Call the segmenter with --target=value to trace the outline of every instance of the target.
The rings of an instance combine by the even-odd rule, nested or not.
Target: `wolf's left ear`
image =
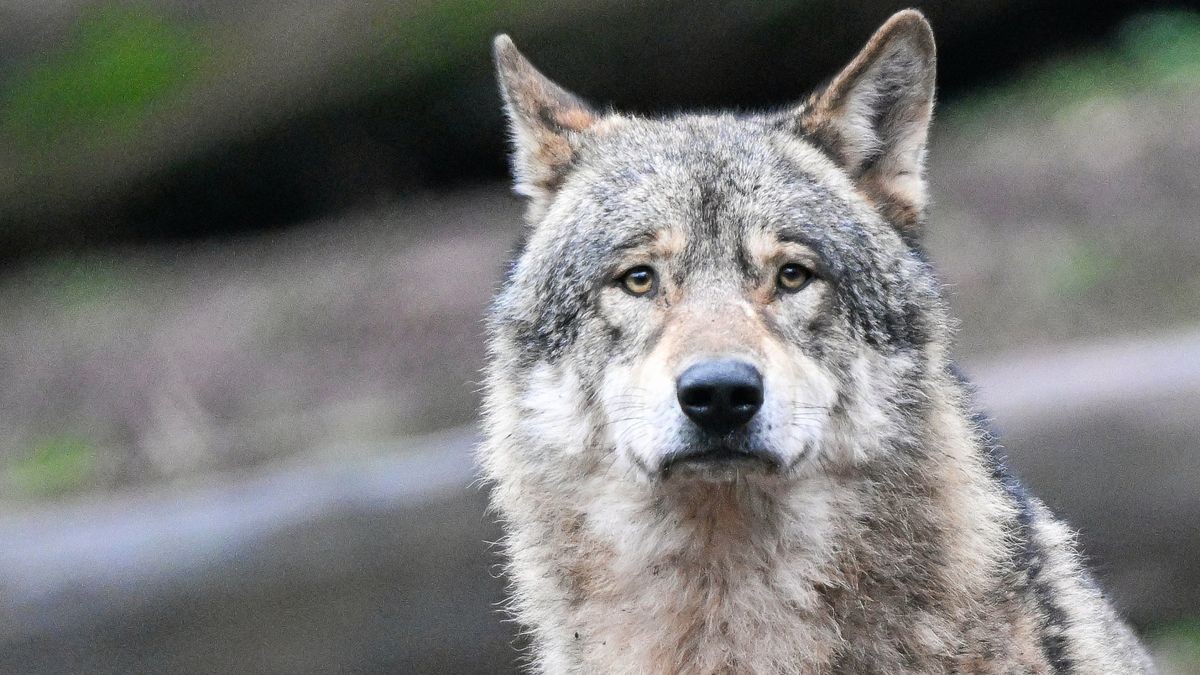
[[[927,202],[927,190],[923,174],[929,125],[931,120],[935,86],[936,58],[933,32],[921,12],[906,9],[893,15],[873,36],[856,57],[824,89],[815,93],[799,111],[800,130],[824,149],[852,176],[859,188],[907,238],[917,238]]]
[[[493,48],[499,84],[509,119],[514,147],[513,169],[517,192],[537,200],[545,200],[559,184],[572,164],[581,134],[598,121],[598,115],[579,99],[544,76],[520,53],[507,35],[499,35],[494,39]]]

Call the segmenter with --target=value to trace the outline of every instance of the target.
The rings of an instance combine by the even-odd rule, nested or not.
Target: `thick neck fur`
[[[577,466],[547,470],[537,456],[505,446],[515,437],[500,430],[489,443],[487,470],[496,479],[494,499],[509,527],[507,545],[514,588],[513,610],[538,645],[534,666],[548,673],[717,673],[952,672],[995,640],[998,627],[984,620],[980,600],[1002,594],[1006,527],[1013,516],[999,486],[993,480],[958,398],[959,387],[948,378],[931,392],[915,437],[850,469],[815,471],[803,478],[744,477],[732,483],[656,482],[627,475],[576,450]],[[503,411],[493,410],[492,422],[503,421]]]

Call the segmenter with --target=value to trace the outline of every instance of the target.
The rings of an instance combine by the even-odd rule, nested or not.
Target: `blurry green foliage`
[[[1102,281],[1112,276],[1114,269],[1122,263],[1101,247],[1091,242],[1081,242],[1072,246],[1050,273],[1051,287],[1057,294],[1074,297],[1082,295],[1095,287]]]
[[[435,91],[426,93],[433,98],[420,105],[438,105],[436,97],[453,87],[473,71],[465,63],[480,65],[487,59],[487,50],[480,47],[487,45],[504,18],[516,24],[531,10],[536,11],[539,6],[526,0],[460,0],[456,2],[440,2],[419,4],[399,3],[385,4],[377,21],[382,30],[377,44],[348,65],[343,79],[358,79],[360,86],[370,90],[383,90],[404,78],[413,78],[432,85]]]
[[[494,30],[498,17],[513,13],[520,3],[510,0],[498,2],[489,0],[461,0],[453,3],[445,2],[431,3],[420,15],[397,22],[393,46],[394,55],[415,66],[422,68],[441,68],[455,66],[465,53],[479,50]]]
[[[19,494],[30,496],[47,496],[59,494],[79,487],[92,476],[96,465],[96,450],[87,440],[76,436],[62,436],[41,441],[34,445],[25,453],[15,456],[4,469],[5,482]]]
[[[1158,81],[1179,79],[1200,80],[1200,13],[1178,11],[1166,13],[1149,13],[1135,16],[1126,23],[1120,34],[1121,51],[1136,74],[1145,76]]]
[[[0,129],[19,141],[30,145],[62,140],[65,135],[114,134],[119,138],[136,130],[153,106],[169,98],[196,77],[207,53],[199,39],[188,30],[146,10],[127,7],[108,7],[84,14],[61,52],[15,76],[0,97]]]
[[[1051,106],[1055,108],[1104,96],[1125,95],[1152,87],[1178,83],[1193,84],[1200,82],[1200,13],[1181,10],[1142,13],[1127,20],[1109,45],[1050,60],[1009,84],[984,89],[960,98],[950,110],[950,118],[967,122],[994,119],[995,109],[1016,107],[1037,108]]]

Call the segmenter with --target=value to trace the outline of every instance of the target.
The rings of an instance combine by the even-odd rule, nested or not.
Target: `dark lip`
[[[744,466],[773,472],[780,468],[780,461],[773,453],[763,450],[747,449],[724,444],[707,446],[693,447],[674,452],[666,456],[661,464],[660,473],[664,479],[669,478],[671,474],[686,471],[692,472],[719,471],[724,469]]]

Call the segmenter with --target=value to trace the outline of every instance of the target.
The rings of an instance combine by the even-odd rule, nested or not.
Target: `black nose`
[[[701,362],[690,367],[679,377],[677,384],[677,398],[684,413],[701,428],[714,434],[724,434],[744,425],[753,418],[763,404],[763,386],[761,374],[755,367],[743,361],[731,359],[721,359]]]

